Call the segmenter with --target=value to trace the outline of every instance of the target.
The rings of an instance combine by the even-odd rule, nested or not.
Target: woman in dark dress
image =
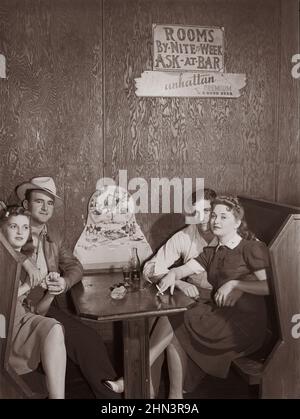
[[[265,244],[259,241],[248,231],[244,217],[244,210],[236,197],[219,197],[212,203],[211,228],[218,241],[218,246],[208,246],[192,263],[207,271],[207,279],[213,288],[207,295],[207,290],[201,291],[196,305],[181,315],[166,317],[160,317],[151,336],[150,343],[150,366],[165,349],[168,351],[168,363],[170,383],[169,398],[183,398],[183,385],[191,382],[191,377],[202,377],[206,374],[226,379],[232,360],[255,351],[263,344],[266,335],[267,321],[265,302],[263,296],[268,294],[267,273],[269,262],[268,250]],[[190,261],[189,265],[184,265],[173,269],[160,280],[159,287],[163,293],[169,288],[172,295],[177,281],[187,277],[195,271]],[[123,378],[115,382],[108,382],[112,391],[123,391]],[[190,373],[186,374],[187,369]]]
[[[219,240],[218,246],[213,247],[208,246],[194,261],[199,264],[207,271],[208,279],[213,288],[210,297],[201,295],[196,305],[182,315],[169,318],[169,324],[166,318],[162,318],[157,326],[157,339],[152,344],[150,355],[154,356],[166,347],[169,340],[168,349],[172,355],[169,367],[170,383],[170,398],[182,398],[184,378],[187,365],[198,365],[198,374],[204,373],[223,378],[227,376],[232,360],[255,351],[263,344],[266,335],[267,319],[265,304],[263,296],[269,293],[267,281],[267,269],[269,265],[268,249],[265,244],[259,241],[247,230],[244,218],[244,211],[238,200],[232,197],[218,197],[213,204],[211,222],[211,229]],[[189,271],[179,271],[173,275],[167,275],[160,281],[160,287],[163,292],[170,288],[172,293],[177,280],[190,275]]]

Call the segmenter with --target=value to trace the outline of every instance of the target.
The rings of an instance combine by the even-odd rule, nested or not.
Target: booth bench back
[[[270,288],[271,298],[271,308],[270,313],[272,329],[275,336],[274,346],[271,352],[267,357],[263,365],[260,381],[261,398],[300,398],[300,339],[295,338],[292,333],[296,314],[300,314],[300,208],[242,196],[239,198],[245,209],[246,219],[250,230],[254,232],[260,240],[264,241],[269,246],[271,262]]]
[[[17,398],[36,398],[37,394],[33,392],[23,379],[15,373],[8,363],[9,353],[11,345],[12,334],[13,328],[19,283],[22,266],[17,253],[11,247],[0,231],[0,399]]]

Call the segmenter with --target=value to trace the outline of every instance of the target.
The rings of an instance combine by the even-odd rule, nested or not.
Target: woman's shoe
[[[113,381],[107,380],[102,383],[107,387],[107,388],[116,393],[123,393],[124,391],[124,378],[122,377],[117,380]]]

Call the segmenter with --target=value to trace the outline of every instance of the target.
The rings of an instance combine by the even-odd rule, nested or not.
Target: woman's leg
[[[66,362],[66,350],[64,340],[64,333],[61,325],[55,324],[51,329],[45,340],[41,350],[41,357],[43,368],[45,372],[47,385],[50,399],[63,399],[65,396],[65,384]]]
[[[150,398],[155,398],[155,393],[152,381],[151,374],[151,368],[154,363],[157,359],[164,351],[168,346],[172,340],[174,336],[173,330],[168,318],[164,316],[159,318],[155,326],[151,335],[150,342],[149,358],[150,370]]]
[[[155,361],[171,342],[174,336],[174,332],[170,323],[168,317],[164,316],[159,318],[151,335],[150,341],[149,362],[151,367]]]
[[[165,356],[163,352],[154,362],[151,367],[150,372],[152,381],[153,391],[153,395],[157,395],[159,391],[163,362],[164,364]],[[150,318],[149,321],[150,336],[149,341],[151,338],[152,332],[154,331],[156,324],[159,319],[159,317],[157,318]]]
[[[175,336],[171,342],[166,349],[167,351],[168,368],[170,385],[169,392],[169,399],[183,399],[183,387],[186,370],[187,360],[186,354],[184,350]]]

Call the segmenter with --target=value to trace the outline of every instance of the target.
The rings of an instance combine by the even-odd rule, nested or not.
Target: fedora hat
[[[16,187],[16,193],[18,198],[22,201],[25,199],[25,194],[27,190],[39,190],[47,192],[49,194],[55,198],[60,200],[61,202],[61,198],[56,194],[56,187],[53,178],[49,177],[34,177],[36,178],[32,178],[29,182],[25,182],[20,185]]]

